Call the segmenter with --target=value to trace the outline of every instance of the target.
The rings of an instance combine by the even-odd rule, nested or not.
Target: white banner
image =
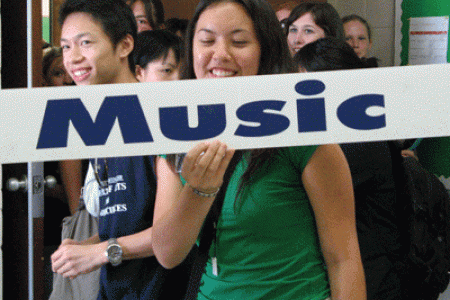
[[[399,139],[408,138],[450,136],[450,66],[446,64],[313,73],[244,77],[215,80],[189,80],[169,82],[4,90],[0,92],[1,150],[1,163],[71,159],[94,157],[127,156],[185,152],[200,140],[219,139],[238,149]]]

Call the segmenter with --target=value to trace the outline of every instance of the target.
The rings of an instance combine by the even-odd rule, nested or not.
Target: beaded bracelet
[[[220,191],[220,187],[215,191],[211,193],[205,193],[201,191],[200,191],[193,187],[187,182],[186,181],[186,185],[192,189],[194,193],[202,197],[215,197],[218,193]]]

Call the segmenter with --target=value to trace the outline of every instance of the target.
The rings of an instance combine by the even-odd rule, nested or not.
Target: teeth
[[[235,75],[233,74],[236,72],[228,71],[212,70],[212,73],[216,76],[224,77],[229,76]]]
[[[81,76],[87,73],[87,71],[83,70],[79,70],[81,71],[75,71],[74,74],[76,76]]]

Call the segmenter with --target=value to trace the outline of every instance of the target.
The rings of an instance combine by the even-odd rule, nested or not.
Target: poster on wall
[[[436,64],[447,63],[448,43],[449,20],[449,16],[442,16],[440,17],[422,17],[410,18],[409,41],[409,65]]]

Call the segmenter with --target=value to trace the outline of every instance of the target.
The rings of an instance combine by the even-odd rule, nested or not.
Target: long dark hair
[[[285,36],[274,11],[270,5],[266,0],[201,0],[195,11],[194,15],[191,19],[186,32],[185,47],[185,56],[181,71],[181,79],[192,79],[196,78],[193,66],[193,40],[195,32],[195,28],[198,20],[203,11],[213,4],[223,2],[233,2],[242,5],[252,20],[261,49],[260,61],[258,75],[277,74],[290,73],[294,72],[292,60]],[[278,149],[270,148],[258,149],[244,151],[249,153],[248,157],[249,161],[248,166],[241,179],[238,195],[252,179],[253,175],[261,169],[278,151]],[[237,151],[237,155],[242,155],[242,151]],[[236,166],[231,164],[229,168],[233,168]]]
[[[198,5],[193,16],[190,21],[186,30],[185,47],[185,57],[181,69],[181,79],[192,79],[196,78],[194,73],[192,48],[196,25],[201,13],[211,5],[215,3],[226,2],[234,2],[243,6],[249,15],[253,22],[257,38],[261,48],[261,57],[259,66],[258,75],[275,74],[290,73],[294,72],[290,55],[285,37],[277,19],[275,13],[269,3],[265,0],[202,0]]]
[[[201,14],[206,8],[215,3],[226,2],[234,2],[243,6],[251,18],[253,22],[256,33],[261,49],[261,59],[259,67],[258,75],[276,74],[293,73],[295,70],[290,53],[288,49],[287,42],[278,20],[271,6],[264,0],[202,0],[198,5],[186,31],[185,42],[185,54],[181,69],[181,79],[196,79],[193,67],[193,39],[197,22]],[[242,151],[236,151],[235,156],[242,157],[244,152],[249,152],[249,156],[245,155],[249,160],[248,166],[241,179],[238,195],[252,179],[253,175],[261,169],[279,150],[275,148],[266,148],[264,149],[258,149]],[[170,165],[174,167],[175,159],[175,155],[167,155],[167,159]],[[230,164],[228,172],[236,167],[237,162]]]
[[[159,0],[130,0],[126,3],[131,7],[135,2],[142,1],[145,11],[146,11],[147,19],[153,29],[160,29],[164,23],[164,19],[165,15],[163,5],[161,1]]]
[[[285,24],[285,32],[287,36],[289,27],[299,18],[308,13],[311,14],[316,25],[323,29],[326,37],[333,37],[344,40],[345,38],[342,21],[337,11],[331,4],[327,3],[309,2],[302,3],[293,9]]]

